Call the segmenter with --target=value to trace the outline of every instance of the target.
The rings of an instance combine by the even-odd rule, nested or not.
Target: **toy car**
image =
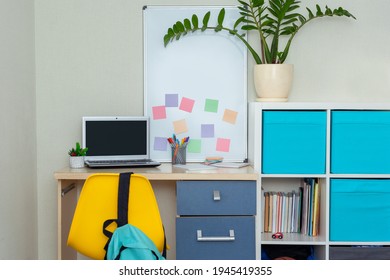
[[[278,238],[279,239],[283,239],[283,233],[281,232],[277,232],[272,234],[272,238],[274,239]]]

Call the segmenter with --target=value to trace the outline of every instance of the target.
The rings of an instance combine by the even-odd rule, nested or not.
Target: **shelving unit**
[[[337,231],[335,219],[331,221],[332,211],[343,211],[335,213],[334,217],[346,214],[345,219],[346,225],[352,219],[357,219],[354,210],[362,209],[364,213],[370,213],[371,209],[365,212],[364,203],[353,203],[362,201],[360,197],[354,198],[355,192],[351,192],[351,196],[346,196],[346,200],[352,202],[341,205],[337,199],[337,189],[345,185],[334,183],[346,179],[347,185],[351,185],[356,180],[361,183],[363,191],[370,191],[370,180],[374,180],[374,185],[387,196],[390,192],[390,170],[390,146],[390,104],[328,103],[263,103],[255,102],[249,104],[248,137],[249,161],[260,174],[258,183],[263,191],[288,191],[299,188],[302,178],[319,178],[321,189],[319,234],[315,237],[308,236],[298,233],[285,233],[283,240],[275,240],[271,238],[272,233],[266,233],[261,230],[259,246],[272,244],[277,245],[313,245],[315,259],[327,260],[348,257],[348,250],[353,250],[352,258],[381,258],[390,259],[390,201],[381,203],[382,210],[380,215],[384,219],[381,223],[371,222],[369,226],[378,228],[378,235],[373,234],[375,230],[367,230],[367,234],[363,238],[352,231],[344,233],[332,241],[332,237]],[[319,155],[314,164],[319,164],[317,169],[322,171],[318,172],[310,165],[305,173],[305,164],[298,160],[300,148],[306,153]],[[297,139],[303,139],[301,133],[297,135],[287,135],[295,131],[310,131],[309,141],[299,148],[299,140],[287,148],[277,146],[284,144],[282,140]],[[378,132],[381,141],[372,143],[377,146],[372,149],[364,143],[370,143],[373,138],[360,131],[366,129],[370,134]],[[262,199],[258,204],[262,225],[264,201]],[[336,121],[346,119],[344,126],[336,128]],[[375,194],[366,197],[371,203],[375,203]],[[354,160],[348,164],[348,153],[353,153]],[[268,152],[274,150],[271,154],[264,155],[263,148]],[[286,153],[286,161],[278,152]],[[349,173],[331,169],[341,169],[345,168]],[[379,168],[374,167],[376,162],[380,164]],[[359,137],[354,138],[354,134],[360,133]],[[292,164],[293,168],[288,168],[288,164]],[[283,172],[278,172],[279,165]],[[266,145],[277,145],[270,148]],[[269,164],[270,159],[276,161]],[[349,145],[343,148],[342,144]],[[372,214],[374,222],[376,218]]]

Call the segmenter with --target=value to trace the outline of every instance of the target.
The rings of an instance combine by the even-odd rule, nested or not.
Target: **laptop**
[[[82,118],[82,143],[83,147],[88,147],[87,157],[85,155],[85,163],[88,167],[93,168],[124,167],[156,167],[161,163],[150,159],[149,146],[149,118],[145,116],[134,116],[130,117],[124,116],[120,117],[110,116],[86,116]]]

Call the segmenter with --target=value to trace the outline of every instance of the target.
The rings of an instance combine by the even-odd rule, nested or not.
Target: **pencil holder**
[[[172,163],[173,165],[178,164],[186,164],[186,146],[178,146],[174,147],[171,147],[172,155]]]

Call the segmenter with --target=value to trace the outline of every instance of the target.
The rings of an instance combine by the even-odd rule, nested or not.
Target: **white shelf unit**
[[[353,103],[293,103],[289,102],[283,103],[269,103],[249,102],[248,119],[248,149],[249,161],[259,173],[259,185],[262,190],[261,198],[258,204],[259,222],[261,226],[260,244],[260,252],[261,250],[261,245],[269,244],[282,245],[312,245],[314,249],[314,253],[315,259],[321,259],[326,260],[330,259],[330,248],[333,246],[364,246],[371,245],[390,246],[390,242],[386,241],[330,241],[330,187],[332,179],[390,179],[390,174],[332,174],[330,169],[331,163],[331,119],[332,111],[390,111],[390,104],[382,103],[369,104]],[[262,171],[263,111],[322,111],[326,112],[326,149],[325,172],[317,174],[264,174]],[[299,185],[299,181],[304,178],[319,178],[321,188],[320,211],[320,227],[318,236],[312,237],[297,233],[286,233],[282,240],[275,240],[271,238],[272,233],[263,233],[263,192],[272,190],[279,191],[284,191],[294,189]]]

